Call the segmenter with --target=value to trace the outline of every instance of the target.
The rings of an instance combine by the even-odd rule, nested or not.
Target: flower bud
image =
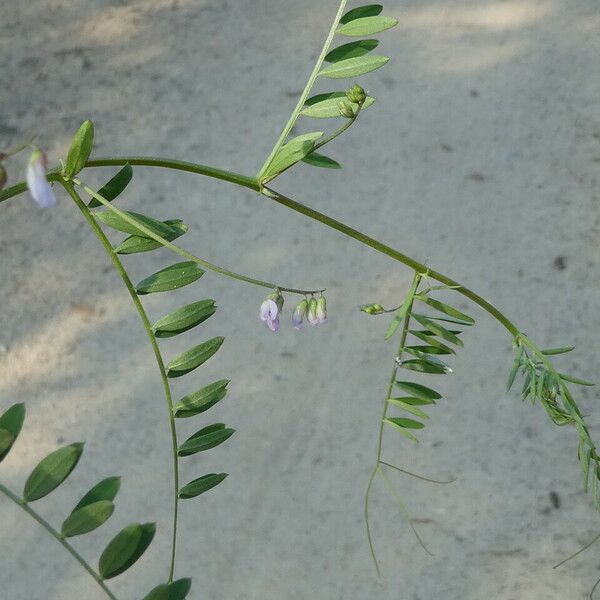
[[[310,325],[314,326],[318,324],[319,322],[317,314],[317,300],[313,297],[309,300],[307,314],[307,319]]]
[[[308,309],[309,304],[308,300],[305,298],[299,302],[294,311],[292,317],[292,321],[295,328],[299,330],[303,328],[303,321]]]
[[[355,84],[354,86],[346,90],[346,95],[349,101],[353,103],[360,104],[364,103],[366,99],[366,94],[364,89],[360,85]]]
[[[353,109],[349,103],[345,101],[341,101],[339,102],[338,103],[338,108],[340,112],[340,115],[347,118],[354,118],[355,114]]]
[[[46,174],[47,168],[47,160],[45,155],[40,149],[35,149],[32,153],[27,169],[26,177],[28,188],[33,199],[40,207],[44,208],[53,207],[56,203],[56,198],[51,186],[48,182]]]
[[[0,164],[0,189],[1,191],[4,187],[7,181],[7,174],[6,170],[2,164]]]
[[[367,304],[361,306],[360,309],[363,312],[370,315],[376,315],[381,314],[386,311],[383,306],[377,303]]]
[[[327,314],[326,299],[322,294],[317,301],[316,314],[318,324],[325,324],[327,321]]]

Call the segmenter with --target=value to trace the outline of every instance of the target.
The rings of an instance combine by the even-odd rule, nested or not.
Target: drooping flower
[[[314,326],[319,324],[317,313],[317,301],[313,296],[308,303],[307,320],[310,325]]]
[[[327,316],[326,299],[322,294],[317,301],[316,312],[317,324],[323,324],[327,322]]]
[[[283,296],[278,291],[269,295],[261,304],[259,315],[262,321],[266,321],[267,325],[271,331],[275,332],[279,330],[280,326],[279,318],[284,302]]]
[[[28,188],[33,199],[40,207],[45,208],[53,207],[56,203],[56,198],[54,192],[47,179],[47,160],[45,155],[40,149],[35,149],[31,155],[27,169],[26,177]]]
[[[294,311],[292,316],[292,320],[294,327],[298,330],[303,329],[303,322],[307,312],[309,304],[308,300],[305,298],[299,302]]]

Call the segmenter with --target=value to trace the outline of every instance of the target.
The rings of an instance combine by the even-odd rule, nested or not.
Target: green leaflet
[[[340,24],[345,24],[353,20],[366,17],[375,16],[379,15],[383,10],[383,6],[379,4],[372,4],[358,7],[351,10],[344,14],[340,20]]]
[[[395,397],[388,400],[394,402],[398,401],[411,406],[423,406],[427,405],[436,404],[435,400],[431,399],[427,399],[412,397]]]
[[[134,524],[127,527],[120,531],[109,543],[101,555],[99,562],[99,573],[103,579],[110,579],[122,573],[130,567],[140,558],[152,541],[155,533],[155,523],[147,523],[145,524]]]
[[[461,311],[435,299],[426,296],[418,295],[415,297],[420,300],[432,308],[458,320],[458,324],[467,325],[474,325],[475,320]],[[450,322],[456,322],[455,320]]]
[[[450,355],[455,353],[452,349],[448,348],[441,348],[435,345],[414,345],[412,346],[408,346],[405,348],[407,351],[418,352],[422,354],[441,355]]]
[[[116,175],[112,178],[98,191],[98,195],[110,202],[120,195],[131,181],[133,175],[133,171],[131,166],[128,162],[118,171]],[[92,198],[88,204],[88,208],[95,208],[103,205],[99,201],[94,198]]]
[[[434,390],[423,385],[406,381],[396,381],[395,385],[412,396],[426,400],[434,401],[443,398],[440,394]]]
[[[227,427],[222,423],[218,423],[206,427],[200,430],[189,438],[179,447],[178,456],[183,457],[188,456],[211,449],[225,442],[236,430]]]
[[[443,367],[439,365],[433,364],[423,359],[412,359],[408,360],[402,361],[401,367],[405,369],[411,370],[417,372],[431,374],[445,374],[448,372],[447,368]]]
[[[153,331],[156,337],[161,338],[171,337],[189,330],[203,322],[213,315],[216,311],[216,305],[214,300],[210,299],[204,300],[189,304],[158,320],[153,327]]]
[[[153,274],[136,285],[136,292],[140,295],[161,292],[171,291],[188,285],[199,279],[205,273],[194,261],[187,261],[174,264]]]
[[[110,209],[107,209],[103,211],[94,213],[94,217],[110,228],[129,234],[147,237],[147,235],[137,227],[127,221],[119,214]],[[128,216],[134,219],[160,237],[167,238],[170,236],[176,236],[177,231],[164,222],[155,219],[132,211],[124,211]]]
[[[120,477],[110,477],[101,481],[88,491],[74,508],[73,512],[74,512],[90,504],[100,501],[113,501],[118,493],[120,486]]]
[[[348,103],[355,112],[359,104],[348,102],[345,92],[331,92],[329,93],[315,95],[307,100],[300,114],[308,117],[317,118],[338,118],[341,116],[339,108],[339,102],[344,101]],[[364,110],[372,105],[376,100],[368,95],[361,110]]]
[[[222,482],[227,477],[226,473],[215,474],[214,472],[203,476],[189,483],[180,490],[179,495],[179,499],[190,499],[208,491]]]
[[[567,346],[569,347],[550,348],[541,350],[542,354],[547,355],[557,355],[566,353],[570,352],[575,349],[575,346]]]
[[[167,366],[167,376],[173,378],[182,376],[190,372],[200,366],[215,354],[219,349],[224,341],[224,337],[215,337],[208,341],[198,345],[183,353],[173,360]]]
[[[226,396],[229,380],[220,380],[182,398],[174,407],[174,416],[177,418],[186,418],[194,416],[203,412],[209,409]]]
[[[313,132],[307,134],[301,135],[294,138],[281,147],[271,162],[265,174],[265,178],[272,178],[301,160],[313,150],[315,143],[323,134],[323,132]]]
[[[389,61],[389,57],[378,55],[365,55],[336,62],[321,70],[319,76],[332,79],[351,78],[365,74],[380,68]]]
[[[23,497],[25,501],[30,502],[40,499],[52,492],[55,489],[67,478],[77,464],[81,456],[84,445],[83,443],[75,443],[59,449],[46,456],[34,469],[27,480],[24,487]]]
[[[393,427],[398,431],[413,441],[418,442],[418,438],[406,429],[420,429],[424,427],[423,424],[413,420],[405,418],[390,417],[384,419],[384,422]]]
[[[430,418],[425,412],[413,405],[396,398],[390,398],[387,402],[410,413],[416,416],[425,420]]]
[[[125,255],[151,251],[162,247],[161,243],[153,239],[139,235],[131,235],[115,247],[115,253]],[[188,230],[188,226],[182,221],[178,219],[164,220],[162,223],[167,226],[173,231],[163,237],[170,242],[185,234]]]
[[[366,16],[368,17],[358,18],[341,25],[338,29],[336,33],[351,37],[361,37],[378,33],[394,27],[398,24],[398,20],[392,17],[376,16]]]
[[[429,318],[422,315],[418,315],[413,313],[413,317],[420,323],[435,335],[458,346],[462,347],[465,344],[455,334],[438,323]]]
[[[25,416],[25,405],[21,403],[12,406],[3,413],[0,417],[0,430],[4,432],[0,438],[0,462],[5,458],[21,431]]]
[[[72,512],[63,523],[61,531],[64,537],[71,537],[84,534],[92,531],[99,527],[110,518],[114,510],[114,503],[108,500],[101,500],[87,505]]]
[[[67,178],[71,178],[84,168],[89,157],[93,146],[94,128],[93,124],[90,120],[86,120],[81,125],[73,139],[68,153],[64,169],[64,173]]]
[[[323,61],[330,63],[334,63],[339,61],[362,56],[374,50],[379,45],[379,41],[375,39],[367,39],[348,43],[338,47],[328,53]]]
[[[191,588],[192,581],[188,578],[183,578],[170,583],[162,584],[156,587],[147,595],[142,600],[185,600],[185,599]]]
[[[0,454],[6,454],[10,449],[15,439],[13,434],[9,431],[5,429],[0,429]]]
[[[316,152],[313,152],[302,159],[302,161],[312,166],[324,168],[335,169],[341,169],[341,165],[336,161],[324,155],[320,154]]]
[[[584,380],[567,374],[559,373],[560,378],[565,381],[578,385],[586,386],[591,387],[595,386],[595,383]]]
[[[455,354],[454,350],[448,346],[444,344],[435,337],[432,334],[429,330],[425,331],[414,330],[410,330],[409,333],[426,343],[427,345],[436,347],[440,350],[445,354]]]

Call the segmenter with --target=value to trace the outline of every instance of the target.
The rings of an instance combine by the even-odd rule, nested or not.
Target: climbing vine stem
[[[174,499],[172,533],[171,558],[169,572],[169,581],[173,581],[177,541],[179,477],[178,452],[178,441],[173,409],[173,404],[170,386],[166,373],[164,361],[156,339],[152,330],[152,326],[133,284],[118,256],[114,251],[110,242],[70,182],[62,180],[62,185],[71,197],[101,243],[124,283],[130,295],[144,328],[153,351],[162,382],[168,415],[172,446],[173,480]]]

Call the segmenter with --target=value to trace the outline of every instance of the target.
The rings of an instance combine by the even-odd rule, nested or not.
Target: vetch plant
[[[222,336],[206,339],[199,333],[202,324],[217,313],[216,300],[201,297],[183,307],[174,302],[173,311],[152,324],[142,303],[145,295],[172,292],[197,283],[207,271],[267,290],[268,294],[258,306],[258,316],[273,333],[286,326],[302,329],[306,323],[313,326],[326,324],[328,317],[324,286],[302,289],[232,271],[190,253],[178,240],[190,232],[182,219],[164,220],[126,210],[121,196],[131,184],[135,168],[169,169],[209,177],[251,190],[276,203],[335,230],[410,268],[414,276],[406,297],[398,299],[398,306],[387,310],[378,302],[363,305],[360,310],[370,316],[391,317],[384,338],[394,342],[395,350],[390,353],[391,370],[377,424],[376,456],[366,488],[364,511],[367,539],[377,571],[379,567],[370,522],[370,500],[379,479],[395,501],[417,537],[421,541],[405,504],[395,489],[392,474],[402,473],[440,484],[387,461],[382,453],[385,432],[400,433],[410,444],[419,440],[428,419],[442,399],[442,393],[418,380],[422,374],[443,376],[452,373],[451,359],[464,344],[464,331],[476,324],[472,317],[439,298],[463,297],[482,308],[506,330],[512,341],[516,355],[509,375],[508,390],[520,376],[522,399],[541,406],[554,424],[574,429],[584,489],[590,491],[595,508],[600,510],[600,457],[571,389],[592,384],[556,369],[553,357],[573,351],[573,347],[541,348],[494,305],[460,282],[353,228],[287,196],[273,187],[275,180],[290,168],[312,167],[339,170],[340,163],[319,151],[347,131],[376,100],[357,83],[334,85],[334,91],[311,95],[316,79],[352,80],[384,66],[390,59],[374,53],[380,42],[372,37],[397,25],[397,19],[384,15],[382,5],[373,4],[351,8],[342,0],[319,56],[297,104],[257,175],[244,175],[193,162],[141,156],[93,157],[94,126],[86,120],[76,133],[64,162],[48,171],[44,153],[30,140],[0,155],[0,160],[31,149],[25,180],[5,189],[7,174],[0,161],[0,203],[26,192],[44,209],[67,197],[97,238],[127,290],[152,349],[162,389],[171,438],[173,511],[170,547],[163,580],[156,581],[143,600],[184,600],[191,591],[191,578],[175,578],[180,502],[198,497],[225,481],[227,473],[207,473],[187,482],[180,481],[179,462],[226,443],[236,431],[223,423],[204,424],[184,442],[178,438],[178,419],[205,419],[205,413],[227,396],[228,378],[200,385],[194,383],[184,398],[173,398],[170,380],[191,375],[217,354],[225,340]],[[91,533],[111,519],[120,482],[115,476],[102,480],[78,501],[58,529],[45,520],[32,506],[55,490],[75,470],[84,446],[78,442],[57,449],[41,461],[28,478],[20,495],[0,483],[0,492],[33,518],[75,559],[109,598],[116,599],[107,582],[132,567],[152,543],[155,531],[154,523],[134,523],[119,532],[99,555],[97,568],[77,552],[70,539]],[[177,256],[176,262],[134,284],[120,258],[125,255],[143,254],[164,248]],[[23,404],[7,407],[0,418],[0,461],[6,457],[19,437],[26,413]],[[163,353],[160,340],[185,334],[194,339],[189,350],[168,360]],[[111,166],[119,169],[99,191],[86,183],[85,170]],[[330,133],[318,130],[291,136],[298,121],[338,124]],[[113,247],[105,230],[119,231],[124,237]],[[286,318],[283,304],[287,299],[294,307]],[[347,38],[333,48],[338,38]]]

